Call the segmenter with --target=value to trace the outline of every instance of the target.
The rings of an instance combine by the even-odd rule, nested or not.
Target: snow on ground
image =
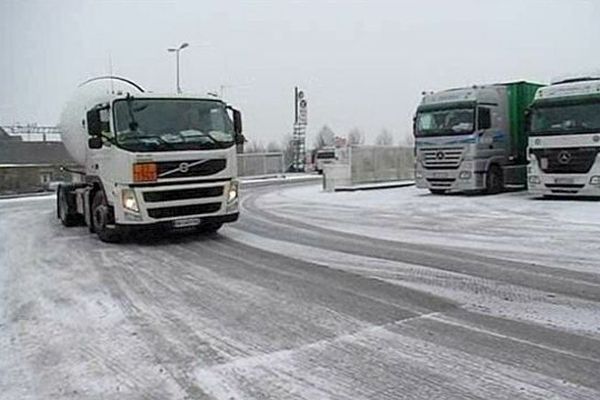
[[[600,201],[588,200],[548,200],[534,199],[525,192],[506,193],[493,196],[466,196],[462,195],[440,196],[431,195],[428,191],[411,187],[370,191],[326,193],[319,185],[285,188],[263,195],[257,200],[257,206],[282,216],[318,226],[382,239],[466,248],[497,257],[597,273],[600,268]]]

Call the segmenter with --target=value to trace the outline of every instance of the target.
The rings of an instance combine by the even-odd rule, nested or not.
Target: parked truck
[[[324,169],[325,165],[334,163],[337,158],[336,152],[336,148],[332,146],[328,146],[317,150],[315,156],[315,169],[319,174],[323,174]]]
[[[200,96],[146,93],[140,86],[126,79],[114,77],[91,79],[80,87],[62,113],[60,126],[65,147],[76,162],[81,165],[81,182],[62,185],[57,189],[57,216],[65,226],[84,224],[103,241],[114,242],[133,231],[195,229],[205,232],[215,232],[225,223],[238,220],[238,185],[235,144],[243,141],[241,113],[218,99]]]
[[[526,187],[527,161],[527,140],[525,126],[525,112],[536,91],[542,85],[522,81],[518,82],[466,87],[425,94],[416,112],[414,127],[416,164],[415,169],[416,187],[429,189],[433,194],[441,194],[453,192],[477,192],[498,193],[507,188],[516,189]]]
[[[529,190],[533,195],[552,196],[585,196],[600,197],[600,76],[566,79],[559,81],[538,90],[530,110],[529,118],[529,161],[528,174]]]

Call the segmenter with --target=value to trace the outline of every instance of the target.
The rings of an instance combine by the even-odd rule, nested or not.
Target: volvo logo
[[[563,150],[558,154],[557,159],[559,163],[565,165],[569,163],[571,161],[572,157],[571,153],[565,150]]]
[[[158,175],[161,178],[174,174],[180,173],[185,174],[189,172],[191,168],[193,168],[212,160],[208,159],[203,159],[201,160],[185,162],[181,162],[177,167],[162,173]]]
[[[190,165],[186,162],[181,162],[183,163],[180,163],[178,168],[181,173],[187,173],[189,170]]]
[[[443,160],[445,157],[444,153],[442,151],[438,151],[436,154],[436,158],[439,160]]]

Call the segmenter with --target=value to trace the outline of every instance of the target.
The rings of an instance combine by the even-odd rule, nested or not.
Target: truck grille
[[[433,189],[450,189],[455,181],[457,179],[453,178],[427,178],[427,180],[430,184]]]
[[[462,158],[463,148],[431,148],[427,149],[421,150],[421,157],[424,167],[430,169],[455,169],[459,167]]]
[[[537,157],[539,167],[546,173],[586,173],[590,171],[594,163],[600,148],[589,147],[585,148],[562,148],[540,149],[533,149],[529,150]]]
[[[206,176],[215,174],[225,169],[226,165],[226,159],[200,159],[198,160],[172,161],[157,163],[157,174],[159,179],[183,178],[187,177]]]
[[[143,192],[144,201],[149,203],[158,202],[182,200],[221,196],[223,193],[223,186],[213,186],[215,187],[210,187],[187,189]]]
[[[173,207],[158,208],[152,209],[148,209],[148,215],[152,218],[160,219],[165,218],[196,215],[207,214],[217,212],[221,207],[221,202],[217,203],[212,203],[192,205]]]

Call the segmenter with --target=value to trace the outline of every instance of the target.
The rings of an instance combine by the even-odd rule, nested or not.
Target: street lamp
[[[175,52],[176,54],[176,81],[177,93],[181,93],[180,80],[180,62],[179,55],[180,51],[189,46],[188,42],[184,42],[177,48],[167,48],[168,52]]]

